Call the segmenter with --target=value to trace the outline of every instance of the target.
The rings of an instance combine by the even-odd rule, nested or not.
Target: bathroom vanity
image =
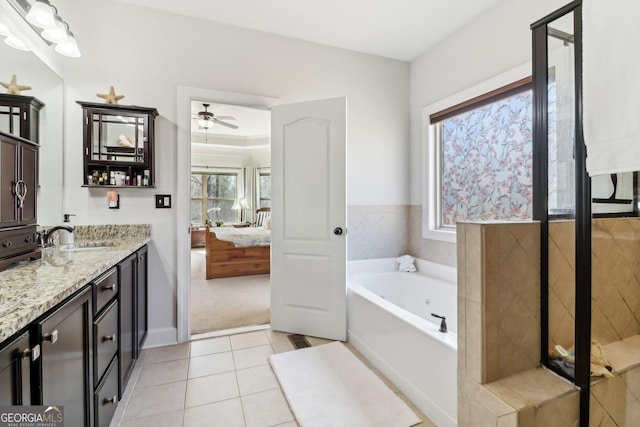
[[[40,260],[32,261],[0,273],[0,405],[63,405],[65,425],[76,426],[108,426],[118,404],[147,333],[147,244],[150,240],[148,235],[139,237],[98,240],[77,239],[73,247],[62,246],[44,249]]]

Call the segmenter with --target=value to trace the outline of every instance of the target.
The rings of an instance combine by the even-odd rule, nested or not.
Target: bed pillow
[[[270,216],[264,219],[262,227],[266,230],[270,230],[271,228],[271,218]]]

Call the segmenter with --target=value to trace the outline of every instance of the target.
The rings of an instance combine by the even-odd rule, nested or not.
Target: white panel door
[[[332,99],[277,106],[272,109],[272,197],[271,326],[275,330],[345,341],[346,334],[346,98]]]

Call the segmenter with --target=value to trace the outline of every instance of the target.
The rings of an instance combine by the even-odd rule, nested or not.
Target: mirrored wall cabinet
[[[39,112],[44,107],[44,103],[37,98],[28,96],[7,94],[0,94],[0,131],[12,135],[21,137],[39,144]]]
[[[84,171],[83,186],[90,187],[124,187],[147,188],[154,187],[154,122],[159,112],[154,108],[106,104],[77,101],[83,108]]]

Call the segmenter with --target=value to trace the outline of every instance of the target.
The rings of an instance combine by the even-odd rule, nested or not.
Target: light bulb
[[[60,44],[64,43],[68,41],[67,29],[64,23],[60,17],[56,15],[54,22],[43,30],[41,34],[43,38],[51,42],[56,44]]]
[[[54,15],[53,10],[48,0],[38,0],[32,4],[30,9],[26,16],[26,20],[33,25],[40,28],[45,28],[51,25],[54,21]]]
[[[19,50],[26,51],[30,51],[30,48],[23,42],[15,36],[14,35],[10,35],[5,39],[5,43],[11,47]]]
[[[68,40],[65,42],[57,44],[55,48],[56,52],[62,55],[69,57],[77,57],[81,56],[76,40],[72,33],[69,30],[67,33]]]
[[[213,122],[209,120],[200,119],[198,122],[199,126],[205,129],[208,129],[212,127],[213,126]]]
[[[11,33],[7,26],[1,22],[0,23],[0,36],[7,36],[11,35]]]

